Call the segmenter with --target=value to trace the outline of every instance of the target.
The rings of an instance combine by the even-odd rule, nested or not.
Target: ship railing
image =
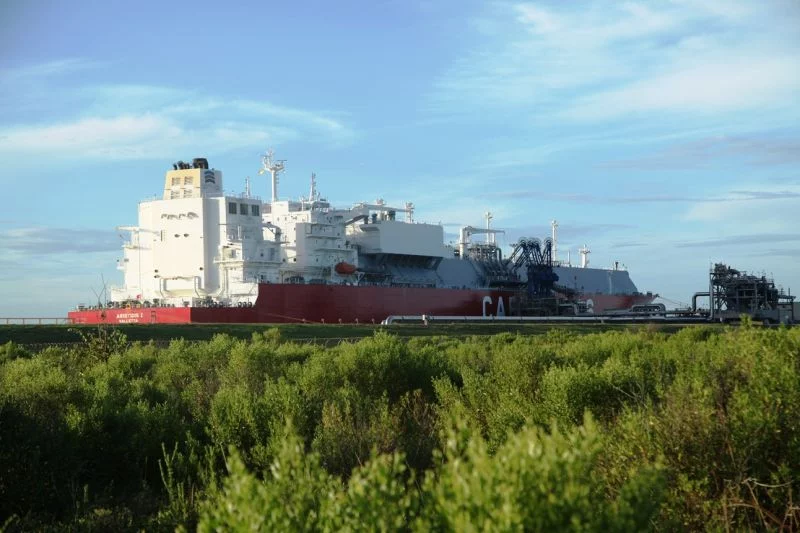
[[[224,195],[227,197],[233,198],[259,200],[262,198],[258,195],[249,194],[242,192],[234,193],[230,193],[226,191]]]
[[[0,324],[7,325],[35,325],[56,324],[54,325],[63,324],[70,324],[71,320],[67,317],[0,317]]]

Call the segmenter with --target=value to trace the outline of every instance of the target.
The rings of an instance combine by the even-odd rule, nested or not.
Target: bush
[[[800,489],[800,329],[759,329],[746,322],[740,328],[691,327],[670,335],[646,328],[584,335],[556,328],[544,335],[503,334],[491,337],[402,339],[386,334],[331,348],[283,341],[277,329],[255,334],[249,342],[220,334],[208,342],[173,341],[168,347],[128,342],[110,330],[74,349],[50,348],[34,354],[9,344],[0,347],[0,523],[21,530],[107,529],[125,530],[190,528],[213,529],[411,530],[496,529],[723,530],[781,529],[800,522],[796,499]]]
[[[607,487],[599,468],[599,457],[602,451],[602,437],[591,418],[587,418],[581,427],[562,433],[554,426],[549,433],[537,428],[528,428],[511,437],[492,456],[480,434],[472,434],[457,423],[455,428],[448,431],[447,442],[440,471],[426,476],[422,500],[428,503],[416,525],[422,530],[476,531],[606,531],[640,531],[649,528],[651,520],[657,511],[663,487],[663,477],[656,466],[641,467],[629,473],[629,478],[613,500],[606,496]],[[465,443],[464,435],[472,435]]]

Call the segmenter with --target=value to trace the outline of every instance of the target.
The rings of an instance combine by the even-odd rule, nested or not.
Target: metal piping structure
[[[383,326],[406,322],[415,322],[426,324],[434,322],[447,323],[599,323],[639,323],[654,322],[676,324],[693,324],[706,323],[707,319],[699,317],[666,317],[611,315],[580,316],[453,316],[416,315],[391,315],[382,321]]]
[[[756,276],[732,268],[722,263],[716,263],[711,271],[709,278],[710,319],[719,321],[736,320],[742,315],[747,315],[754,319],[772,323],[785,322],[793,319],[792,304],[795,297],[776,288],[773,280],[763,276]],[[790,309],[788,313],[784,310],[788,307]]]
[[[692,304],[691,309],[693,313],[697,313],[697,298],[700,297],[709,297],[711,293],[707,292],[696,292],[692,297]]]

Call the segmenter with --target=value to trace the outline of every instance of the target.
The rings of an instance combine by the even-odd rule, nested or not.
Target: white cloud
[[[86,229],[47,227],[21,227],[0,231],[0,245],[7,253],[5,257],[6,261],[15,257],[22,261],[30,261],[30,255],[41,255],[51,254],[60,256],[67,253],[83,254],[94,253],[104,253],[112,251],[118,251],[122,243],[120,236],[113,231]],[[24,275],[27,270],[23,269],[17,273]]]
[[[519,12],[519,20],[524,23],[530,25],[531,32],[542,34],[550,34],[561,30],[563,26],[559,18],[553,13],[547,10],[534,5],[518,5],[516,7]]]
[[[647,112],[715,113],[796,105],[795,95],[800,88],[800,46],[795,29],[798,16],[788,16],[781,3],[757,6],[749,2],[708,2],[678,0],[657,3],[596,1],[585,4],[558,3],[551,7],[531,3],[495,4],[479,27],[501,27],[505,30],[482,35],[472,51],[459,58],[436,83],[431,103],[439,112],[481,109],[512,110],[518,116],[554,115],[579,120],[606,119]]]
[[[661,171],[666,169],[687,168],[697,168],[705,166],[716,160],[743,163],[753,166],[791,165],[800,162],[800,138],[794,137],[750,133],[733,136],[719,135],[703,137],[687,142],[674,143],[643,156],[613,160],[597,164],[598,167],[610,168]]]
[[[755,56],[744,58],[719,58],[712,60],[705,58],[683,67],[633,83],[618,89],[594,94],[580,99],[572,106],[565,110],[564,116],[576,119],[600,119],[647,111],[680,111],[700,113],[710,113],[778,106],[783,106],[794,101],[794,96],[800,88],[800,71],[797,57],[775,57],[767,58]]]
[[[255,147],[262,148],[269,143],[277,144],[302,137],[333,145],[349,144],[356,136],[349,127],[329,114],[277,105],[266,101],[244,100],[226,100],[220,97],[167,87],[140,85],[104,85],[63,91],[67,104],[52,101],[52,105],[72,109],[73,117],[46,124],[0,125],[0,154],[23,162],[25,157],[35,154],[46,154],[51,157],[66,157],[125,160],[169,157],[187,148],[217,153],[239,148]]]
[[[605,6],[596,6],[592,9],[569,13],[560,14],[532,4],[518,4],[514,6],[519,15],[517,19],[528,27],[529,31],[534,34],[547,37],[552,45],[562,48],[587,48],[607,45],[612,42],[660,33],[676,28],[680,22],[680,16],[671,10],[654,11],[645,5],[633,2],[624,2]]]
[[[127,115],[110,118],[91,118],[58,124],[42,126],[29,126],[0,130],[0,152],[15,157],[46,153],[50,156],[115,160],[145,159],[169,157],[189,148],[212,153],[218,153],[241,147],[262,147],[267,143],[278,143],[297,138],[301,135],[299,130],[285,127],[221,121],[202,126],[181,123],[173,117],[149,114],[135,116]]]
[[[43,63],[0,69],[0,83],[5,83],[18,82],[30,80],[37,80],[54,76],[62,75],[89,69],[97,68],[103,65],[103,63],[83,58],[67,58]]]
[[[717,229],[716,234],[721,231],[732,234],[769,233],[795,233],[800,225],[800,213],[797,209],[797,196],[800,192],[800,186],[764,184],[758,185],[742,185],[732,188],[724,195],[725,201],[699,202],[690,205],[681,217],[687,222],[696,222],[712,225]],[[759,191],[757,196],[747,191]]]
[[[112,118],[91,118],[43,126],[25,126],[0,130],[0,151],[12,154],[22,155],[41,152],[65,155],[72,153],[90,157],[99,157],[122,158],[137,157],[142,149],[152,144],[159,145],[179,137],[182,132],[181,128],[166,118],[152,115],[128,116],[124,115]]]

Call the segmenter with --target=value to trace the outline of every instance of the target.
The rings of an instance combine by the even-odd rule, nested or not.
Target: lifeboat
[[[337,273],[341,275],[348,275],[353,274],[356,270],[356,266],[352,264],[343,261],[336,264],[334,268]]]

